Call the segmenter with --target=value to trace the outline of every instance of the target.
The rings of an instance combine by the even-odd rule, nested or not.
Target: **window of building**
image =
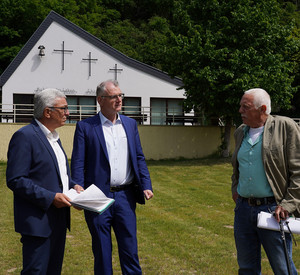
[[[152,98],[150,99],[151,109],[151,124],[154,125],[183,125],[184,123],[183,119],[182,118],[184,114],[183,111],[183,99],[176,99],[156,98]]]
[[[14,94],[13,96],[13,100],[15,108],[15,112],[16,116],[15,117],[14,122],[18,122],[27,123],[31,122],[33,118],[33,112],[34,106],[33,108],[34,100],[34,95],[32,94]]]
[[[69,108],[70,114],[67,122],[71,123],[75,123],[78,121],[93,115],[97,112],[97,106],[96,100],[94,96],[67,96],[67,100]],[[14,94],[13,99],[16,117],[13,112],[10,114],[6,113],[7,118],[2,115],[2,118],[10,119],[14,119],[14,122],[31,122],[33,117],[33,113],[34,95],[32,94]]]
[[[144,120],[145,122],[147,118],[147,115],[146,114],[142,114],[141,109],[141,98],[139,97],[124,97],[122,105],[123,105],[121,113],[136,120],[138,124],[143,124]]]
[[[68,121],[70,123],[75,123],[78,121],[96,114],[97,110],[97,105],[96,100],[94,96],[67,96],[67,100],[69,108],[70,115]]]

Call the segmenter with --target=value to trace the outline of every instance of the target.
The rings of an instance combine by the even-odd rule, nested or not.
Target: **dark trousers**
[[[124,190],[118,192],[110,193],[109,197],[114,198],[115,202],[110,208],[100,215],[85,210],[85,216],[92,238],[92,247],[94,255],[94,275],[109,275],[113,274],[112,265],[112,251],[111,228],[113,228],[117,241],[121,268],[123,274],[141,275],[142,273],[139,263],[138,254],[138,248],[136,235],[137,231],[136,226],[136,217],[135,212],[136,204],[132,190]]]
[[[23,275],[60,275],[62,267],[64,252],[66,236],[66,224],[64,219],[59,223],[54,226],[52,233],[48,238],[25,235],[22,235],[21,240],[23,247],[23,269],[21,273]]]

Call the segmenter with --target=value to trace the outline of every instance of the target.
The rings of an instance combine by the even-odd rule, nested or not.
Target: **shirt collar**
[[[101,112],[100,110],[99,114],[102,126],[103,125],[107,123],[112,125],[112,122],[104,116]],[[117,112],[117,118],[115,124],[122,124],[122,122],[120,118],[120,116]]]
[[[243,129],[244,133],[244,135],[248,134],[249,132],[250,128],[247,124]],[[263,130],[262,131],[263,133],[264,127],[264,126],[258,128],[262,128]]]
[[[59,135],[55,130],[52,132],[44,125],[38,120],[36,118],[35,120],[39,126],[42,131],[48,139],[54,142],[58,140],[59,139]]]
[[[249,131],[250,127],[246,125],[243,129],[244,135],[246,135]]]

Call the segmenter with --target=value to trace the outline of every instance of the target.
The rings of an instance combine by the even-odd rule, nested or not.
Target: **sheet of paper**
[[[266,212],[261,212],[258,214],[257,225],[260,229],[261,228],[278,231],[280,230],[279,223],[278,223],[273,215],[273,214]],[[291,217],[287,219],[288,225],[292,233],[296,234],[300,234],[300,220]],[[284,230],[285,232],[289,232],[285,222],[284,223]]]
[[[71,200],[71,204],[78,207],[88,210],[96,212],[101,214],[104,211],[114,203],[114,199],[109,198],[105,196],[105,195],[96,185],[92,184],[86,189],[80,193],[76,193],[78,192],[74,189],[70,189],[66,194]]]

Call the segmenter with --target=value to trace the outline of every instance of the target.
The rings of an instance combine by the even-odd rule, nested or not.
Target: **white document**
[[[95,185],[93,184],[83,191],[79,193],[74,189],[73,188],[67,191],[66,194],[71,200],[70,203],[74,206],[81,208],[101,214],[114,203],[114,199],[109,198],[105,196],[105,194]]]
[[[257,223],[257,227],[271,230],[280,231],[280,227],[273,214],[266,212],[260,212],[258,215]],[[292,233],[296,234],[300,234],[300,220],[292,217],[291,217],[286,220],[288,223],[288,225]],[[289,232],[286,222],[283,222],[283,227],[285,232]]]

